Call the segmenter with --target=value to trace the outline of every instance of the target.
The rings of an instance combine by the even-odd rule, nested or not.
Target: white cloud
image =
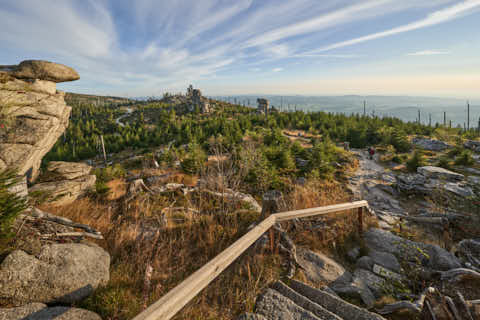
[[[439,55],[447,55],[451,53],[447,51],[431,50],[425,50],[406,54],[409,56],[422,56]]]
[[[273,42],[290,37],[303,34],[309,33],[323,29],[333,25],[337,25],[349,20],[357,19],[361,17],[360,12],[375,8],[391,1],[392,0],[377,0],[375,1],[369,1],[364,3],[352,5],[308,20],[294,23],[271,31],[249,40],[246,44],[246,46],[256,46]]]
[[[402,10],[415,8],[424,10],[454,0],[432,0],[425,2],[414,0],[293,0],[289,1],[267,0],[258,1],[248,0],[180,0],[176,1],[158,0],[85,0],[80,3],[76,0],[42,0],[42,4],[34,4],[29,0],[14,0],[0,3],[0,38],[6,50],[0,50],[0,60],[8,64],[18,63],[21,58],[41,58],[70,65],[79,71],[82,79],[66,86],[95,91],[111,89],[110,94],[128,92],[138,95],[148,95],[161,89],[182,88],[191,81],[211,79],[224,70],[234,69],[242,72],[280,72],[285,70],[275,65],[288,66],[313,59],[353,59],[361,57],[355,54],[341,53],[330,54],[324,51],[419,28],[453,19],[469,12],[478,6],[480,0],[469,0],[433,13],[422,20],[404,26],[324,47],[317,50],[311,50],[327,37],[334,37],[336,32],[352,23]],[[427,50],[412,54],[433,54],[434,50]],[[295,61],[278,61],[284,59],[295,59]]]
[[[310,52],[313,53],[323,52],[338,48],[349,46],[360,43],[385,37],[419,29],[431,26],[451,20],[472,12],[472,10],[480,8],[480,0],[467,0],[463,2],[432,13],[425,18],[405,25],[384,31],[375,33],[368,35],[345,41],[335,43]]]

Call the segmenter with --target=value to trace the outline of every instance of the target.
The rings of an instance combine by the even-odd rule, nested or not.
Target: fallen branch
[[[458,268],[456,269],[452,269],[441,273],[441,280],[446,281],[452,282],[453,281],[459,281],[463,279],[464,277],[468,277],[468,279],[472,279],[480,280],[480,273],[470,269],[464,268]]]
[[[455,320],[462,320],[462,319],[457,308],[456,307],[451,297],[445,296],[445,300],[446,300],[448,306],[453,314],[455,318]]]
[[[460,304],[464,310],[461,310],[464,312],[465,318],[467,318],[469,320],[474,320],[471,314],[468,306],[462,294],[458,291],[456,291],[456,293],[458,300],[460,303]]]
[[[407,220],[415,222],[420,223],[437,224],[442,225],[449,221],[444,218],[440,217],[422,217],[406,216],[402,216],[402,218]]]
[[[81,229],[82,229],[89,233],[97,235],[101,235],[102,234],[98,231],[89,226],[84,224],[76,223],[67,218],[61,217],[45,212],[42,211],[36,208],[32,208],[29,215],[25,215],[28,217],[28,216],[53,222],[70,227]]]
[[[414,313],[418,314],[422,312],[426,297],[427,293],[432,293],[436,290],[430,286],[429,288],[425,289],[419,297],[415,302],[406,301],[402,301],[386,305],[382,309],[376,310],[380,314],[390,314],[400,310],[408,309]]]
[[[431,306],[429,301],[427,301],[429,300],[425,301],[425,303],[429,312],[431,316],[431,319],[433,320],[437,320],[437,319],[433,310]]]
[[[98,234],[94,234],[85,232],[67,232],[69,233],[65,233],[45,234],[40,237],[46,239],[44,238],[61,237],[88,237],[100,240],[102,240],[104,239],[102,235]]]
[[[200,213],[200,211],[196,209],[187,207],[166,207],[162,209],[161,208],[161,212],[172,211],[190,211],[194,213]]]

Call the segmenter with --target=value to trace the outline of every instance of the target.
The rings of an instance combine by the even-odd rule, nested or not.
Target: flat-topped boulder
[[[109,277],[110,255],[100,247],[95,245],[79,244],[69,244],[54,244],[44,246],[39,254],[35,256],[29,254],[21,250],[15,250],[7,256],[0,266],[0,297],[9,299],[18,305],[34,302],[47,303],[71,303],[80,301],[89,295],[100,285],[107,284]]]
[[[47,61],[39,60],[25,60],[18,65],[0,66],[0,72],[3,72],[17,79],[36,80],[44,80],[57,83],[61,82],[74,81],[80,79],[79,74],[73,69],[65,65]]]
[[[419,167],[417,170],[418,173],[428,178],[433,179],[438,179],[452,181],[460,181],[464,179],[464,175],[439,167],[431,166],[422,166],[424,167]]]

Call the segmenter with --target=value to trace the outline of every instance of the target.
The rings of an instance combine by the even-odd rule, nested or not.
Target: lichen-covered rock
[[[374,273],[364,269],[358,269],[354,271],[354,276],[355,280],[357,278],[362,280],[368,287],[374,295],[377,298],[382,296],[383,295],[383,291],[385,287],[385,280],[382,278],[374,274]]]
[[[438,179],[450,181],[460,181],[464,179],[464,177],[462,174],[456,173],[446,169],[440,167],[430,166],[425,166],[423,167],[419,167],[417,170],[418,173],[421,174],[426,177],[432,179]]]
[[[32,303],[21,307],[13,308],[0,309],[0,319],[5,320],[77,320],[101,320],[100,316],[93,312],[86,310],[77,308],[57,306],[58,307],[48,307],[44,304],[40,303]]]
[[[442,151],[452,147],[448,144],[442,141],[432,139],[422,138],[417,137],[413,139],[412,138],[412,143],[426,150],[433,151]]]
[[[461,197],[466,198],[475,196],[475,194],[472,189],[468,186],[462,183],[455,183],[449,182],[451,183],[446,183],[444,186],[445,190],[449,191]]]
[[[92,167],[84,163],[69,162],[57,161],[49,162],[47,169],[52,177],[58,177],[69,180],[77,178],[83,176],[88,175],[92,169]]]
[[[57,91],[55,82],[77,80],[78,76],[75,71],[65,66],[43,61],[26,61],[17,66],[0,66],[0,119],[5,127],[0,132],[0,170],[7,168],[14,168],[18,170],[20,175],[26,175],[30,182],[34,181],[38,175],[41,162],[44,155],[51,149],[68,125],[71,108],[67,106],[64,100],[64,93]]]
[[[109,279],[109,273],[110,257],[108,253],[96,245],[77,244],[51,244],[43,247],[38,256],[32,256],[20,250],[16,250],[6,257],[0,266],[0,297],[10,299],[18,305],[34,302],[49,303],[72,303],[81,300],[91,294],[99,285],[107,283]]]
[[[368,255],[372,260],[373,262],[386,268],[396,272],[401,272],[401,266],[397,259],[393,254],[386,252],[371,250]]]
[[[435,270],[439,270],[443,271],[461,267],[459,260],[454,255],[435,245],[412,241],[399,237],[387,231],[374,228],[370,228],[364,235],[365,243],[369,250],[376,250],[390,253],[404,260],[417,263],[419,261],[425,266]]]
[[[95,187],[96,179],[96,175],[88,175],[69,180],[65,180],[48,182],[36,184],[29,189],[29,194],[36,194],[40,197],[53,204],[59,206],[69,204],[85,194],[89,190],[93,189]]]

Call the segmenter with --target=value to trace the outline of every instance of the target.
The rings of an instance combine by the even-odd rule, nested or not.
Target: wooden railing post
[[[360,207],[356,210],[358,210],[358,227],[359,235],[361,236],[363,233],[363,207]]]
[[[282,210],[283,204],[283,196],[282,192],[276,190],[272,190],[267,192],[263,195],[262,202],[262,219],[264,219],[270,215],[274,213],[276,213]]]

